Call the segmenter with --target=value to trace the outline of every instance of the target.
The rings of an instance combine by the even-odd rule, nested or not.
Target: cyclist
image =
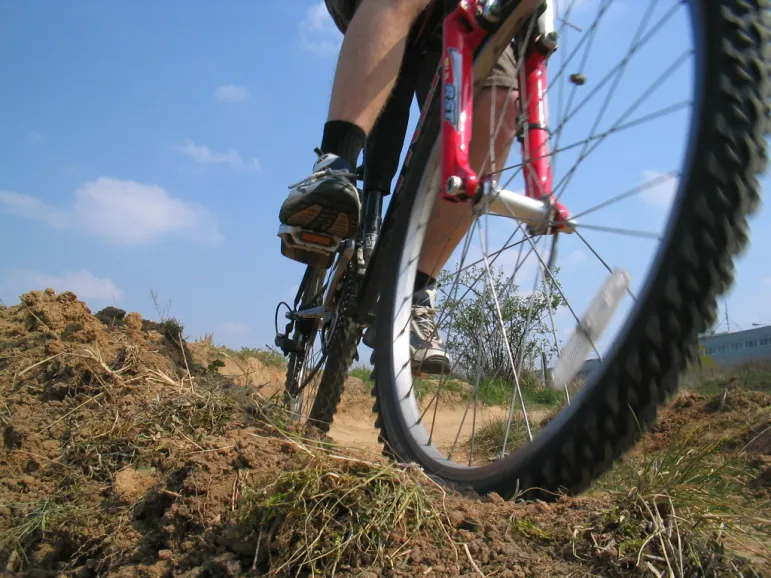
[[[442,2],[433,0],[325,0],[328,11],[344,36],[338,59],[328,114],[312,175],[293,187],[280,210],[279,219],[282,224],[345,238],[354,234],[359,224],[361,202],[355,183],[355,169],[360,153],[365,152],[368,185],[387,194],[396,171],[406,131],[412,95],[416,96],[422,110],[442,54],[441,34],[434,34],[435,41],[419,50],[407,51],[418,22],[427,23],[432,10],[443,10]],[[434,321],[436,278],[472,223],[470,203],[447,203],[437,202],[427,232],[416,280],[411,323],[411,363],[426,373],[447,373],[452,365],[441,341]],[[472,135],[469,158],[472,169],[480,172],[489,156],[489,144],[491,107],[499,113],[505,108],[506,114],[495,142],[495,158],[506,160],[516,127],[516,64],[513,47],[509,46],[499,60],[474,104]],[[290,258],[303,262],[303,251],[283,246],[281,251]],[[364,336],[364,343],[372,347],[374,335],[370,328]]]

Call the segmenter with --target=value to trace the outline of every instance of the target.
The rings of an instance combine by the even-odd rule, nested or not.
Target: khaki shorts
[[[489,75],[485,86],[494,86],[512,89],[516,89],[518,85],[517,80],[517,65],[513,47],[509,45],[505,50]],[[434,75],[441,59],[441,45],[426,50],[415,90],[417,99],[421,108],[430,89]],[[363,0],[325,0],[326,6],[338,29],[344,34],[355,12]]]

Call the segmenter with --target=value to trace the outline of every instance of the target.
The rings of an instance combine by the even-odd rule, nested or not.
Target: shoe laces
[[[342,176],[349,179],[358,177],[357,173],[349,171],[333,169],[329,167],[325,167],[324,169],[315,172],[304,179],[288,186],[289,190],[302,185],[307,185],[322,177],[333,174],[337,176]],[[318,147],[313,150],[320,157],[322,156],[322,152]]]
[[[438,333],[438,329],[434,319],[438,309],[427,306],[413,306],[412,311],[412,320],[415,331],[420,339],[432,346],[442,346],[442,342]]]

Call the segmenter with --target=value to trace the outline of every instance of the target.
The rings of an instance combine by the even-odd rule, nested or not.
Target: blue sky
[[[319,145],[340,38],[319,0],[249,1],[166,3],[80,1],[0,3],[0,242],[5,249],[0,260],[0,298],[10,306],[23,291],[48,287],[73,290],[95,310],[111,304],[155,318],[149,291],[154,289],[193,337],[213,332],[215,341],[237,347],[272,344],[274,305],[291,296],[304,267],[279,255],[277,211],[287,192],[287,185],[307,175],[315,158],[313,148]],[[771,322],[771,269],[763,248],[771,247],[771,217],[764,207],[752,222],[752,245],[739,263],[737,285],[728,299],[733,328]],[[567,245],[566,254],[577,283],[583,278],[581,249]],[[644,134],[615,150],[641,143],[656,153],[662,134]],[[630,179],[676,167],[637,163]],[[622,266],[635,249],[623,244],[613,254]],[[599,166],[589,165],[584,173],[585,183],[596,183]],[[614,183],[621,171],[605,167],[603,183]],[[655,191],[647,197],[649,210],[660,200]]]

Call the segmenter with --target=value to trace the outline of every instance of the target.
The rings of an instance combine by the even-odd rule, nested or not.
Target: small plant
[[[525,518],[512,518],[512,528],[517,532],[525,536],[525,537],[543,540],[551,540],[551,535],[542,529],[533,521]]]
[[[67,503],[59,503],[52,498],[33,504],[23,503],[0,504],[1,506],[17,512],[17,523],[0,534],[0,549],[16,553],[15,558],[21,558],[21,565],[25,567],[27,560],[27,553],[32,546],[44,538],[47,532],[53,527],[66,521],[67,513],[74,507]]]
[[[219,359],[215,359],[206,367],[205,372],[209,374],[214,374],[218,373],[219,368],[225,367],[225,363]]]
[[[150,289],[150,297],[159,320],[162,324],[170,319],[170,314],[171,306],[172,304],[170,299],[165,304],[161,304],[160,299],[157,293],[152,289]]]

